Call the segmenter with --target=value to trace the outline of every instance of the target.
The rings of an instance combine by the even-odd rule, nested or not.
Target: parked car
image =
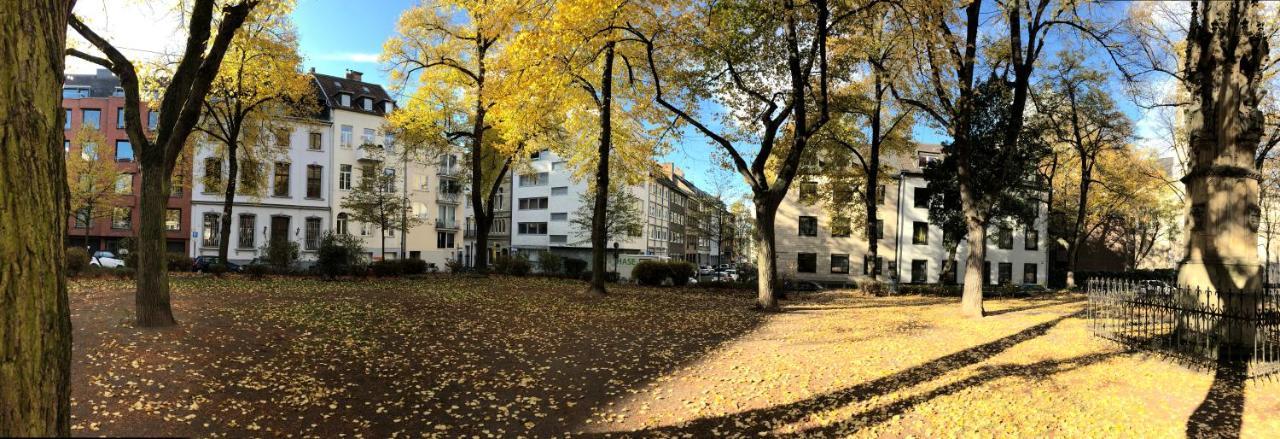
[[[228,261],[224,262],[217,256],[198,256],[193,261],[192,271],[202,273],[207,271],[211,265],[222,263],[227,267],[227,271],[232,272],[238,272],[243,269],[237,264]]]
[[[734,282],[738,280],[739,276],[736,270],[730,269],[716,273],[715,280],[725,282]]]
[[[108,268],[125,267],[124,259],[118,257],[113,253],[109,251],[99,251],[94,253],[91,258],[90,265]]]
[[[725,271],[731,269],[731,265],[729,264],[720,264],[720,265],[716,267],[717,271]]]
[[[714,271],[713,267],[709,266],[700,266],[698,272],[699,275],[710,275],[715,272]]]

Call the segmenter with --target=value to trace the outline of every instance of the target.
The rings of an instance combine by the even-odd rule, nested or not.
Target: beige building
[[[879,268],[877,279],[883,281],[897,280],[903,283],[962,283],[963,278],[954,267],[964,267],[967,243],[962,242],[957,246],[953,260],[943,243],[942,230],[928,221],[927,184],[921,171],[924,164],[943,158],[941,148],[936,145],[920,145],[911,157],[890,157],[885,160],[896,165],[889,183],[881,185],[877,195],[878,217],[876,221],[878,261],[869,261],[867,239],[863,228],[834,222],[828,208],[819,203],[801,200],[801,193],[814,187],[816,182],[796,181],[781,205],[776,217],[775,230],[779,275],[784,279],[805,280],[831,284],[857,283],[871,280],[873,271]],[[1042,205],[1033,225],[1011,228],[990,229],[986,265],[986,280],[992,284],[1047,284],[1047,207]]]

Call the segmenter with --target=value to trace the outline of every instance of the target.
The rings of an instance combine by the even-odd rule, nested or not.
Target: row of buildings
[[[263,255],[265,243],[285,238],[298,244],[302,262],[315,260],[322,234],[329,231],[360,236],[371,259],[415,258],[440,266],[452,259],[471,265],[479,251],[492,256],[522,253],[535,260],[544,251],[590,261],[589,237],[571,225],[588,184],[574,179],[565,162],[550,151],[535,152],[500,186],[495,196],[496,216],[486,249],[475,248],[474,225],[462,153],[445,154],[428,161],[406,159],[393,138],[384,131],[386,116],[397,106],[382,86],[364,81],[360,72],[349,71],[341,77],[310,72],[320,107],[313,117],[289,119],[290,130],[274,137],[276,155],[239,162],[239,176],[259,175],[262,189],[234,197],[228,260],[242,263]],[[610,245],[613,252],[686,260],[704,265],[728,263],[737,258],[726,207],[685,179],[681,169],[666,163],[641,184],[626,188],[638,201],[644,227]],[[84,127],[101,131],[121,173],[109,217],[71,217],[70,245],[84,245],[93,250],[116,250],[124,238],[135,236],[139,183],[137,164],[124,127],[123,92],[109,70],[90,75],[67,75],[64,88],[66,152],[78,153],[86,146],[73,144],[74,133]],[[219,145],[197,142],[189,160],[175,178],[166,218],[169,251],[194,256],[217,254],[229,164]],[[372,173],[394,174],[396,189],[409,203],[421,224],[402,233],[355,221],[341,206],[361,177]],[[144,107],[149,121],[155,121],[155,113]]]

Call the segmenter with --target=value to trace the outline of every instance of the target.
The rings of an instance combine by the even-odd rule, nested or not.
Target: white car
[[[125,265],[124,261],[113,253],[108,251],[99,251],[94,253],[89,264],[93,266],[98,266],[106,268],[111,268],[124,267]]]
[[[701,266],[698,271],[699,276],[700,275],[710,275],[714,273],[714,269],[710,266]]]
[[[733,269],[728,269],[719,274],[719,279],[722,281],[728,281],[735,282],[739,280],[739,276],[737,270]]]

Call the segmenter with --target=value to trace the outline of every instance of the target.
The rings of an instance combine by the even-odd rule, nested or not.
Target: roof
[[[943,158],[943,148],[940,144],[922,143],[917,143],[915,148],[911,154],[902,154],[884,158],[886,163],[899,171],[903,174],[919,174],[923,173],[923,169],[919,164],[919,156],[923,153],[929,155],[934,155],[941,159]]]
[[[381,85],[334,76],[317,73],[313,73],[315,82],[323,93],[326,106],[332,109],[338,109],[381,116],[386,115],[381,102],[395,102]],[[358,103],[358,98],[371,98],[373,102],[372,110],[364,110]],[[351,95],[351,106],[341,106],[337,96],[343,93]]]
[[[65,77],[64,87],[79,87],[88,86],[90,89],[89,97],[99,98],[112,96],[116,88],[120,86],[120,81],[110,70],[104,69],[98,69],[94,74],[66,74]]]

